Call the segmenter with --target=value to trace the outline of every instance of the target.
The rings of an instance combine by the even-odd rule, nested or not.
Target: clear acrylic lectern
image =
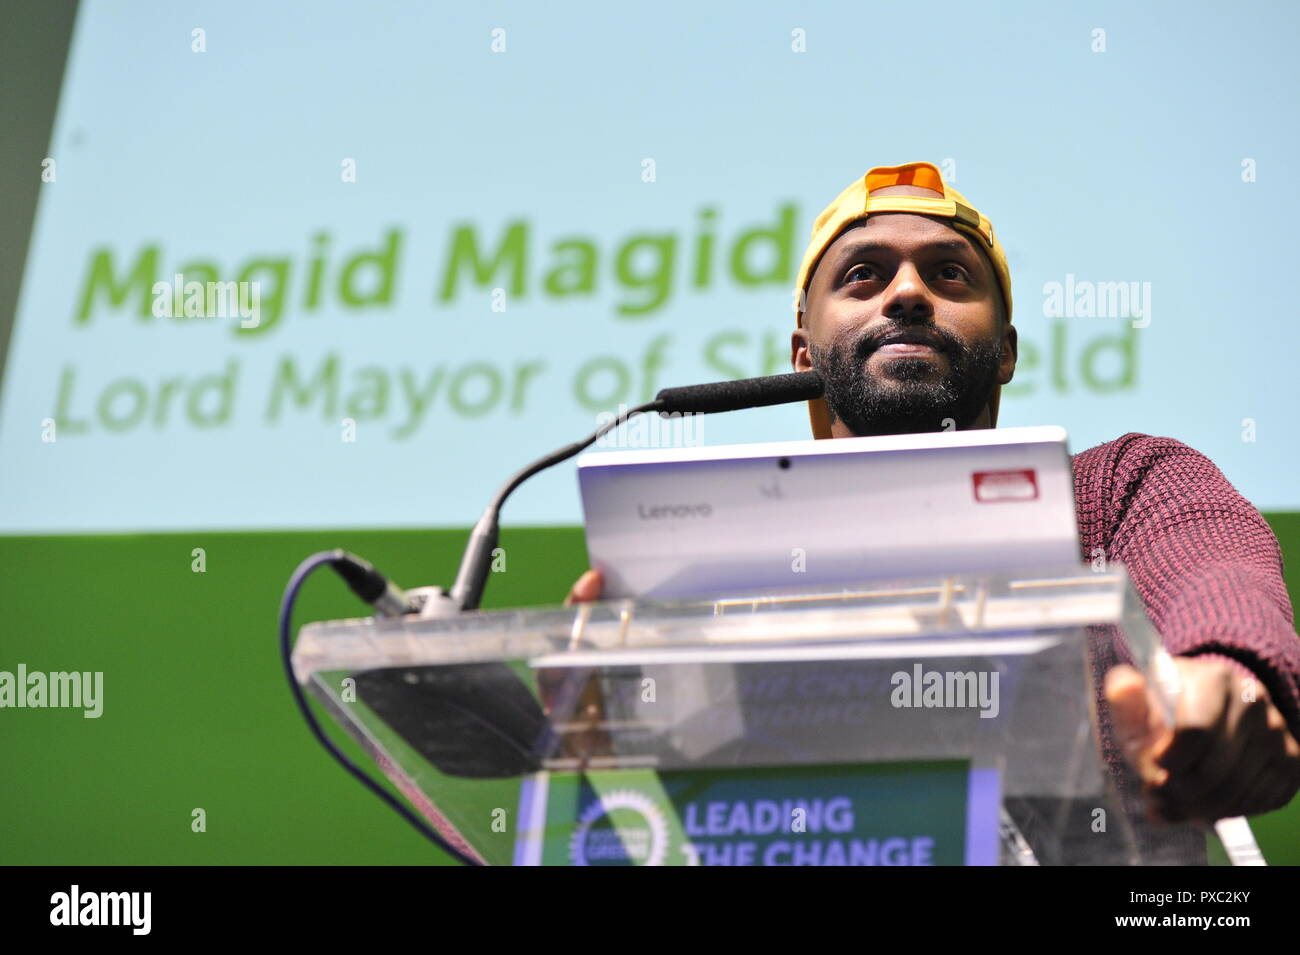
[[[1123,569],[1070,567],[1014,574],[962,575],[687,602],[606,602],[573,607],[476,612],[453,617],[330,621],[303,626],[292,658],[296,677],[364,747],[398,789],[449,839],[488,864],[1128,864],[1205,862],[1206,831],[1183,825],[1152,832],[1105,752],[1109,718],[1097,685],[1107,666],[1122,660],[1148,672],[1159,663],[1158,640]]]

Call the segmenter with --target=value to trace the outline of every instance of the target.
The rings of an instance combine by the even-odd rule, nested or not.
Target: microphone
[[[816,371],[803,372],[661,389],[655,399],[664,405],[659,414],[678,413],[715,413],[815,399],[823,396],[824,387],[821,377]]]
[[[537,770],[558,742],[547,716],[529,689],[506,663],[494,662],[441,667],[395,667],[360,673],[356,682],[362,700],[411,746],[445,774],[468,778],[503,778]],[[816,371],[663,389],[654,400],[623,412],[584,439],[557,450],[516,473],[499,490],[472,531],[450,593],[437,586],[404,592],[367,562],[342,550],[323,552],[303,563],[287,589],[280,620],[282,661],[296,700],[310,727],[333,757],[397,810],[436,845],[467,861],[332,746],[314,719],[292,672],[289,630],[293,604],[303,579],[314,567],[329,563],[380,616],[401,616],[418,611],[422,617],[449,616],[479,608],[499,535],[499,513],[506,498],[530,476],[573,457],[637,413],[714,413],[814,399],[823,395],[823,384]]]
[[[662,389],[654,400],[625,411],[584,439],[560,449],[516,473],[498,492],[472,531],[450,594],[444,599],[426,605],[426,610],[452,614],[478,608],[488,579],[492,558],[499,536],[499,512],[506,498],[523,482],[537,473],[576,455],[636,414],[651,412],[663,414],[682,413],[714,413],[814,399],[822,396],[825,387],[817,371],[804,372]]]

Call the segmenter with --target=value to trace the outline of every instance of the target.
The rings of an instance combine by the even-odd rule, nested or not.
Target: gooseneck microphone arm
[[[557,450],[516,473],[499,490],[472,531],[450,595],[439,588],[427,588],[435,593],[422,608],[365,560],[341,550],[325,551],[307,558],[294,573],[283,597],[279,621],[280,648],[283,668],[300,711],[314,735],[336,760],[434,844],[462,863],[479,864],[482,860],[451,845],[336,747],[314,717],[296,678],[292,662],[292,615],[298,592],[307,576],[320,566],[332,566],[358,597],[370,604],[380,616],[396,617],[416,612],[452,615],[479,608],[499,535],[499,513],[506,499],[522,483],[540,471],[571,458],[635,415],[653,411],[663,414],[713,413],[817,398],[823,394],[823,384],[815,371],[661,390],[654,400],[622,412],[584,439]]]
[[[538,460],[517,472],[501,487],[472,530],[450,595],[455,608],[461,611],[478,609],[486,585],[491,563],[499,538],[499,517],[502,506],[511,493],[532,476],[574,456],[635,415],[646,412],[665,410],[661,401],[657,399],[627,410],[602,426],[586,438],[568,445]]]
[[[452,612],[478,609],[486,586],[494,551],[498,544],[500,510],[508,496],[525,481],[537,473],[574,456],[635,415],[655,411],[662,415],[724,412],[818,398],[824,391],[822,380],[816,371],[803,372],[682,387],[661,389],[654,400],[625,411],[584,439],[561,448],[519,471],[502,486],[473,529],[450,594]]]

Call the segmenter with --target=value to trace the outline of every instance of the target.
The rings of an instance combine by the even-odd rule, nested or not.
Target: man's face
[[[823,375],[834,437],[992,427],[987,405],[994,387],[1011,381],[1016,359],[1016,332],[1002,318],[1004,308],[992,266],[967,237],[935,219],[915,214],[887,213],[873,215],[838,238],[825,252],[809,284],[807,311],[792,340],[792,362],[797,372],[814,368]],[[894,187],[899,192],[934,195],[911,187]]]

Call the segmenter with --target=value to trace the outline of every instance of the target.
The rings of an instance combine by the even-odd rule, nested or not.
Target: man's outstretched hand
[[[603,576],[597,570],[588,570],[581,575],[572,587],[564,602],[564,606],[571,606],[576,603],[599,600],[603,589]]]
[[[1198,821],[1207,825],[1221,818],[1263,813],[1285,806],[1300,787],[1300,744],[1288,730],[1281,712],[1275,707],[1262,683],[1246,677],[1223,660],[1173,657],[1181,682],[1172,728],[1168,723],[1143,673],[1128,665],[1115,666],[1105,677],[1105,694],[1111,709],[1117,739],[1129,761],[1144,781],[1151,817],[1168,822]]]

